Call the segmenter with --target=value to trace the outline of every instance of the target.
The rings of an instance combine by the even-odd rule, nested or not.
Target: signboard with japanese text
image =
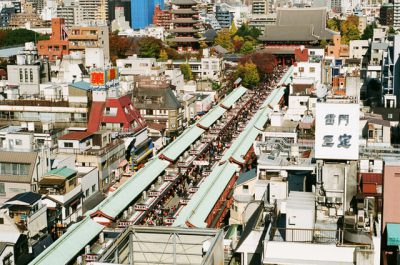
[[[118,85],[119,83],[118,69],[115,67],[111,67],[113,68],[95,70],[91,71],[90,76],[91,87],[94,89],[107,89],[114,86]]]
[[[339,103],[316,103],[316,118],[315,141],[315,158],[320,159],[347,160],[357,160],[359,155],[359,117],[360,115],[359,104]]]

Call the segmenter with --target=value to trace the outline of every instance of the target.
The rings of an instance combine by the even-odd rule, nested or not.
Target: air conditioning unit
[[[336,197],[335,200],[337,204],[342,204],[343,202],[343,201],[342,197]]]
[[[324,196],[317,196],[317,202],[320,203],[325,203],[326,199],[326,197]]]

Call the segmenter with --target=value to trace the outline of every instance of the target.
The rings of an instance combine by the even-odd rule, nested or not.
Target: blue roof
[[[240,86],[234,90],[229,94],[221,101],[219,105],[228,108],[232,107],[237,101],[239,99],[247,92],[247,89],[245,87],[241,86]]]
[[[152,183],[153,183],[160,174],[169,166],[169,162],[158,158],[155,158],[150,161],[141,169],[136,173],[126,182],[122,185],[114,192],[105,199],[96,209],[100,211],[109,217],[115,218],[125,210],[132,202],[136,198]]]
[[[198,190],[193,196],[189,202],[182,210],[174,222],[173,226],[186,226],[186,221],[194,214],[199,212],[198,208],[202,202],[206,202],[209,207],[213,207],[215,203],[211,204],[210,198],[211,194],[210,190],[220,182],[223,177],[227,175],[227,166],[230,165],[235,167],[237,166],[229,163],[224,163],[226,164],[216,166],[211,173],[205,180]],[[221,193],[217,194],[213,194],[219,197]],[[232,177],[233,173],[229,176],[229,180]],[[210,210],[204,214],[209,214]],[[234,168],[230,167],[228,168],[231,170]]]
[[[212,210],[223,192],[235,173],[239,170],[239,166],[235,164],[229,163],[225,163],[220,170],[216,181],[207,192],[207,196],[202,200],[200,202],[188,220],[189,223],[196,227],[203,228],[207,227],[207,223],[205,221],[209,214]]]
[[[52,244],[29,264],[33,265],[36,264],[41,265],[67,264],[87,245],[103,230],[104,226],[101,225],[94,221],[89,218],[85,218],[84,220],[71,226],[66,233],[62,235],[59,239]]]
[[[198,124],[206,128],[208,128],[223,115],[226,111],[227,110],[219,106],[216,106],[211,110],[203,117],[198,121]]]
[[[79,82],[70,83],[69,85],[76,88],[83,90],[92,90],[91,84],[87,82],[83,81],[77,81]]]
[[[241,184],[246,182],[256,177],[257,173],[256,167],[246,172],[240,174],[236,182],[236,185],[241,185]]]
[[[21,47],[16,47],[0,49],[0,58],[6,58],[17,55],[18,54],[23,50],[24,50],[24,46],[19,46]]]
[[[191,144],[195,142],[195,140],[201,136],[205,130],[198,127],[194,125],[193,125],[188,128],[175,140],[171,143],[160,153],[169,159],[175,161]]]

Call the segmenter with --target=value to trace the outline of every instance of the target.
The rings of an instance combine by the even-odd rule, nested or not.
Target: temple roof
[[[264,33],[259,39],[263,41],[316,41],[324,39],[327,40],[332,39],[333,35],[339,34],[326,28],[327,11],[326,8],[282,8],[277,10],[277,18],[276,25],[266,25]]]

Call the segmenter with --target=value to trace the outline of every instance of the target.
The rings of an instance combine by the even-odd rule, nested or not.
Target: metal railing
[[[336,230],[330,229],[321,229],[313,228],[315,229],[292,228],[288,228],[272,227],[270,235],[270,240],[273,241],[299,242],[308,243],[338,243],[342,242],[343,236],[344,231],[340,229]]]

